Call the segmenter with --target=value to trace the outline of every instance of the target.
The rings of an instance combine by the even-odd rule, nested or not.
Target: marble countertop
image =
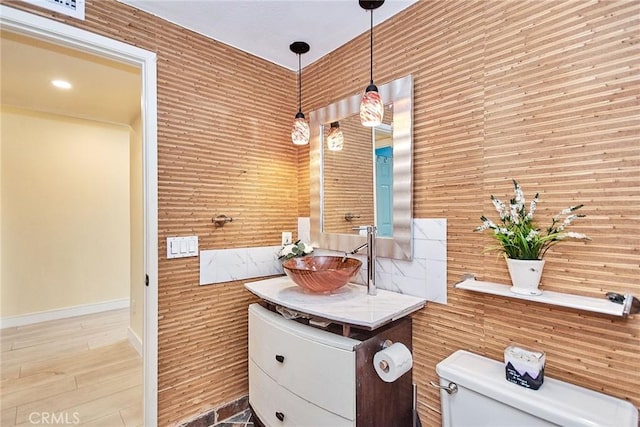
[[[246,283],[244,287],[257,296],[269,302],[300,313],[340,323],[362,327],[372,330],[392,321],[403,317],[424,307],[426,303],[426,299],[379,289],[376,296],[367,295],[366,286],[358,285],[349,283],[341,288],[329,294],[316,294],[307,292],[295,284],[288,277],[284,276],[254,282]]]

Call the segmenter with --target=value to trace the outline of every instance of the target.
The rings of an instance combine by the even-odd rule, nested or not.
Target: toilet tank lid
[[[460,387],[466,388],[550,422],[565,426],[595,426],[638,427],[638,410],[634,405],[621,399],[545,376],[543,384],[539,390],[531,390],[506,381],[504,363],[462,350],[458,350],[436,365],[436,371],[442,380],[455,383]]]

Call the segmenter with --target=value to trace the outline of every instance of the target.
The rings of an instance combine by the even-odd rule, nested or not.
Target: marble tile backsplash
[[[447,273],[446,219],[414,219],[413,230],[413,261],[405,261],[382,258],[377,258],[376,269],[377,288],[422,297],[430,301],[447,304]],[[204,285],[282,274],[283,270],[278,259],[279,246],[210,250],[200,251],[200,285]],[[306,242],[310,242],[310,218],[298,218],[298,238]],[[362,255],[353,255],[363,262],[363,266],[354,282],[361,284],[366,284],[366,252]],[[315,254],[338,254],[334,251],[316,249]]]
[[[447,304],[447,226],[446,219],[414,219],[413,228],[413,261],[407,261],[379,258],[376,267],[377,288],[389,290],[405,294],[423,297],[429,301]]]
[[[205,285],[272,275],[282,274],[283,271],[277,256],[282,246],[269,246],[267,247],[260,247],[225,249],[200,251],[200,285]]]

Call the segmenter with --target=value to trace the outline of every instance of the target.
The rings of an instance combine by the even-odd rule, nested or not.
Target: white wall
[[[1,112],[1,203],[0,226],[2,239],[0,316],[5,317],[120,299],[129,298],[130,278],[129,142],[129,127],[95,122],[22,110],[4,106]]]

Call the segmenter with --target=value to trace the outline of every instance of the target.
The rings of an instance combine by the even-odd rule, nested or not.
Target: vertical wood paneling
[[[511,194],[511,177],[520,180],[528,197],[541,193],[538,217],[543,220],[571,204],[584,203],[586,217],[574,226],[592,237],[591,243],[563,243],[550,252],[543,279],[543,288],[598,297],[608,290],[640,294],[640,188],[638,19],[640,3],[633,1],[492,1],[424,0],[376,28],[374,78],[378,85],[410,73],[414,78],[414,217],[447,217],[449,305],[432,304],[414,316],[414,380],[419,386],[420,411],[424,425],[439,425],[439,397],[427,384],[436,378],[435,364],[460,347],[499,359],[504,347],[512,340],[547,351],[547,374],[640,404],[640,319],[620,319],[455,290],[452,285],[467,271],[483,279],[507,282],[505,262],[481,252],[490,239],[472,232],[482,214],[492,213],[489,195],[506,198]],[[280,230],[295,230],[295,217],[309,214],[308,148],[291,148],[289,132],[295,109],[295,74],[111,0],[87,2],[87,21],[79,22],[18,3],[3,1],[158,53],[159,103],[160,336],[159,397],[160,426],[171,424],[246,394],[246,306],[252,299],[238,282],[198,288],[198,260],[163,260],[164,240],[169,235],[198,234],[203,249],[278,244]],[[365,34],[304,69],[303,110],[307,112],[363,90],[368,82],[368,38]],[[222,212],[239,220],[221,229],[213,229],[209,218]]]

